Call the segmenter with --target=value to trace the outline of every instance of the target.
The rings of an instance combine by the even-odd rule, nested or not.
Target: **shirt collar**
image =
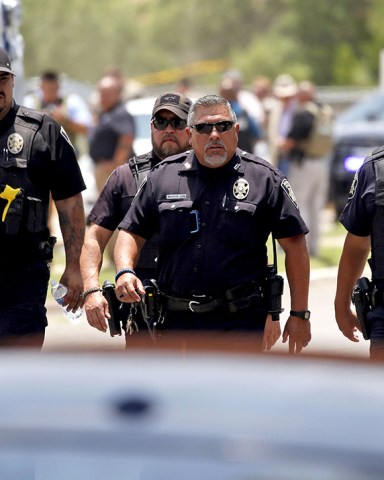
[[[235,153],[231,160],[225,165],[219,168],[220,172],[226,171],[231,172],[234,170],[239,173],[244,173],[244,168],[241,162],[241,159],[239,154],[241,150],[237,149]],[[183,163],[179,171],[195,171],[199,170],[203,168],[197,159],[192,149],[188,154]]]

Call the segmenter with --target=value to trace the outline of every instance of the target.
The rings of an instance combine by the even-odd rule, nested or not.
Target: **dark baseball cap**
[[[192,105],[192,101],[184,95],[180,93],[173,92],[169,92],[158,96],[155,102],[152,113],[152,118],[159,111],[163,109],[168,110],[175,114],[181,119],[186,120],[187,118],[190,107]]]
[[[15,74],[12,69],[10,59],[6,51],[2,48],[0,48],[0,72],[5,72],[15,75]]]

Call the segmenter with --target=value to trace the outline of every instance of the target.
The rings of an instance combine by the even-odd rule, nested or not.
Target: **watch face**
[[[309,312],[308,310],[304,312],[304,318],[305,320],[309,320],[310,318],[310,310]]]

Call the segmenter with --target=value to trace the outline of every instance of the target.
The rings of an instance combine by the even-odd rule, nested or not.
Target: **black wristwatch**
[[[300,318],[304,320],[309,320],[311,315],[311,313],[309,310],[295,311],[291,310],[290,312],[290,316],[294,316]]]

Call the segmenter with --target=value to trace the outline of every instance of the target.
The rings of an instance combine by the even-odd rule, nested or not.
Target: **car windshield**
[[[338,122],[343,123],[350,123],[364,121],[377,121],[384,120],[384,92],[380,92],[374,94],[367,97],[362,101],[354,105],[341,114],[338,118]]]

